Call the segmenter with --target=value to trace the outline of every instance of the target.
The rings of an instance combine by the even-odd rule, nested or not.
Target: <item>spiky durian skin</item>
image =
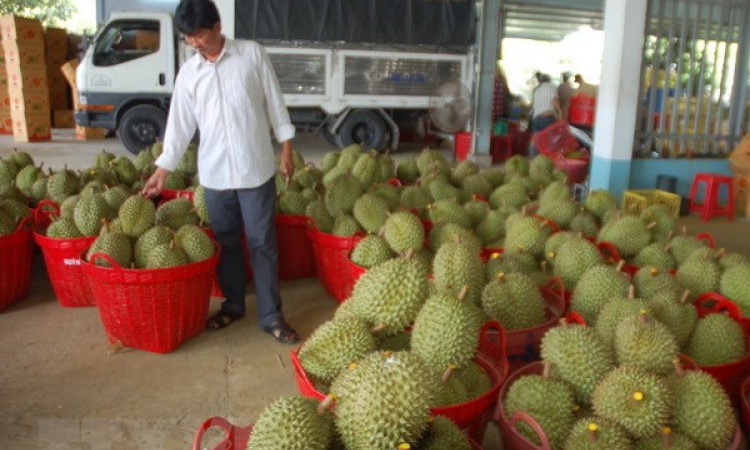
[[[659,376],[634,366],[620,366],[609,373],[597,386],[592,397],[594,410],[598,416],[611,420],[619,424],[633,436],[639,438],[644,438],[657,435],[667,423],[670,416],[672,401],[672,396],[668,384]]]
[[[652,298],[655,293],[661,290],[667,289],[680,294],[684,289],[669,272],[659,269],[653,266],[644,266],[633,276],[633,284],[636,290],[636,296],[648,299]]]
[[[470,450],[473,448],[471,443],[466,435],[451,419],[441,416],[435,416],[430,424],[426,437],[419,443],[418,450]]]
[[[493,381],[483,367],[471,360],[466,366],[455,371],[451,378],[457,378],[461,380],[466,387],[470,398],[475,398],[485,394],[493,387]]]
[[[357,243],[350,256],[352,262],[360,266],[368,269],[389,259],[395,256],[393,252],[385,239],[378,235],[369,235]]]
[[[397,212],[390,215],[386,221],[383,230],[383,236],[391,247],[394,252],[399,253],[405,252],[410,249],[419,250],[424,244],[424,228],[420,220],[413,214],[406,212]]]
[[[562,244],[558,249],[554,265],[554,273],[562,278],[567,288],[574,289],[578,281],[588,269],[595,266],[603,263],[600,251],[594,244],[587,240],[575,237]]]
[[[614,297],[623,297],[627,295],[629,286],[629,281],[627,275],[610,266],[602,266],[594,266],[588,270],[581,276],[571,299],[571,309],[580,314],[590,325],[595,323],[602,308]]]
[[[700,450],[697,444],[691,439],[682,433],[676,432],[670,430],[667,437],[664,433],[657,436],[638,440],[636,443],[634,450]]]
[[[436,253],[433,262],[434,281],[437,287],[452,292],[457,295],[463,287],[468,285],[468,291],[466,295],[466,300],[479,305],[485,281],[485,271],[479,254],[474,247],[460,242],[447,242],[440,247]]]
[[[445,370],[451,365],[458,367],[464,367],[474,355],[479,342],[479,334],[482,324],[477,313],[476,306],[447,292],[440,292],[429,297],[417,316],[412,331],[411,349],[438,370]]]
[[[670,329],[678,346],[682,348],[689,338],[697,322],[697,312],[694,306],[688,302],[684,304],[680,302],[672,292],[666,291],[662,291],[654,294],[649,303],[649,307],[653,316]]]
[[[547,320],[544,300],[534,281],[523,273],[512,273],[502,276],[488,283],[483,289],[481,303],[484,310],[491,319],[498,320],[506,330],[514,330],[538,326]]]
[[[665,248],[665,243],[653,242],[642,249],[633,259],[633,263],[639,267],[652,266],[665,270],[674,269],[677,265],[675,258]]]
[[[372,268],[362,275],[355,285],[350,300],[352,304],[352,312],[372,325],[384,325],[383,334],[390,335],[402,331],[413,322],[427,298],[428,292],[427,274],[422,265],[412,258],[395,258],[386,261]]]
[[[626,317],[637,316],[639,312],[647,307],[647,303],[643,299],[615,298],[610,301],[601,311],[594,327],[601,342],[609,349],[614,351],[615,347],[615,334],[617,327]]]
[[[722,313],[712,313],[698,320],[687,345],[686,353],[697,363],[702,366],[711,366],[725,364],[742,359],[746,354],[746,344],[744,331],[737,321]]]
[[[559,380],[534,374],[523,376],[514,381],[508,390],[504,403],[506,416],[510,417],[517,411],[522,411],[528,414],[538,422],[544,431],[552,448],[560,448],[576,420],[575,414],[576,406],[573,392],[567,384]],[[519,422],[516,426],[518,432],[537,445],[542,445],[536,432],[523,422]]]
[[[441,407],[445,407],[466,402],[472,398],[465,384],[458,378],[452,375],[446,382],[438,383],[436,392],[431,406],[432,408]]]
[[[590,417],[586,417],[579,420],[573,427],[567,439],[563,448],[566,450],[632,450],[634,445],[624,429],[614,422],[602,418]],[[590,427],[593,423],[596,427],[596,431],[591,431]],[[591,438],[593,433],[596,438]]]
[[[332,415],[328,413],[321,415],[316,412],[318,401],[314,399],[297,396],[289,396],[280,398],[269,405],[260,415],[253,428],[252,436],[248,445],[248,450],[264,450],[274,448],[280,448],[292,450],[326,450],[333,441],[333,422]]]
[[[327,382],[331,382],[347,365],[374,351],[377,345],[376,338],[371,334],[367,323],[356,317],[351,316],[328,321],[318,328],[303,345],[299,352],[299,360],[305,370],[314,376]]]
[[[750,316],[750,288],[747,281],[750,280],[750,264],[746,263],[739,263],[727,267],[724,271],[720,279],[719,288],[719,292],[723,295],[732,300],[740,307],[743,316]],[[730,257],[724,257],[719,262],[723,261]]]
[[[411,352],[380,353],[375,352],[362,359],[354,368],[345,370],[333,383],[331,390],[337,397],[336,404],[336,426],[348,450],[391,450],[406,442],[414,448],[428,427],[429,408],[439,376],[425,364],[421,358]]]
[[[688,371],[682,376],[675,376],[669,379],[674,393],[674,398],[671,421],[674,428],[692,439],[704,450],[721,450],[726,449],[731,440],[737,426],[734,411],[724,389],[712,376],[700,371]]]
[[[677,268],[676,277],[678,282],[696,296],[706,292],[714,292],[718,289],[721,275],[721,271],[720,267],[710,255],[708,250],[705,254],[702,249],[695,252]]]
[[[615,365],[612,353],[604,346],[593,328],[579,325],[569,325],[550,329],[543,337],[541,343],[541,358],[552,363],[552,375],[570,384],[574,391],[578,402],[588,404],[595,387]]]
[[[678,357],[679,348],[669,329],[655,319],[649,318],[644,314],[625,318],[615,329],[615,349],[617,361],[620,365],[635,366],[649,372],[665,375],[674,371],[674,362]]]

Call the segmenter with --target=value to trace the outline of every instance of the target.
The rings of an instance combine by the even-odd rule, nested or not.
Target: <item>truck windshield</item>
[[[151,20],[129,20],[113,22],[99,34],[95,44],[93,61],[95,66],[112,66],[143,57],[158,51],[160,42],[159,22]]]

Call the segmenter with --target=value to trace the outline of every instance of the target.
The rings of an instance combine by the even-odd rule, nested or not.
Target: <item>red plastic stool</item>
[[[734,201],[733,182],[732,177],[720,174],[706,173],[697,173],[694,178],[691,189],[690,196],[690,212],[697,212],[702,214],[703,221],[709,221],[713,216],[722,215],[727,216],[730,220],[734,220]],[[719,196],[721,185],[726,185],[728,190],[728,200],[725,206],[719,205]],[[701,184],[705,184],[705,192],[702,203],[698,203],[697,197]]]

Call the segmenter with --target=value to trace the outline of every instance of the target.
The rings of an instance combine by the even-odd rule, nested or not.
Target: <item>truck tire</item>
[[[376,112],[364,109],[360,109],[350,113],[339,128],[337,135],[337,142],[342,148],[355,143],[361,144],[367,149],[381,149],[385,141],[386,133],[386,129],[384,121]]]
[[[136,154],[152,145],[157,139],[163,139],[166,126],[167,116],[166,112],[156,106],[150,105],[138,105],[131,108],[125,112],[120,122],[119,131],[120,140],[131,153]]]

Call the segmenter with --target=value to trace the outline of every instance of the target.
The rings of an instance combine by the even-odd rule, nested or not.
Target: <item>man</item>
[[[563,72],[561,75],[561,82],[557,89],[557,94],[560,106],[560,118],[567,121],[568,117],[568,112],[570,104],[570,99],[572,95],[573,91],[573,87],[570,81],[572,73],[568,72]]]
[[[559,101],[557,97],[556,89],[552,85],[550,76],[536,71],[535,75],[538,85],[533,91],[532,98],[532,109],[533,113],[532,126],[532,131],[536,132],[540,131],[555,122],[560,110]]]
[[[196,129],[200,130],[201,141],[198,154],[198,163],[201,182],[205,189],[207,206],[212,229],[222,249],[218,270],[219,284],[226,298],[218,312],[208,319],[206,326],[210,329],[222,329],[245,315],[246,284],[242,244],[242,231],[246,236],[254,277],[259,325],[280,342],[290,344],[299,342],[299,335],[285,321],[282,309],[278,277],[278,255],[275,224],[275,156],[268,130],[272,127],[276,138],[281,144],[280,171],[288,180],[294,172],[291,140],[295,134],[277,79],[264,48],[256,42],[230,39],[222,35],[218,10],[212,0],[181,0],[175,12],[176,28],[184,34],[186,43],[198,51],[182,67],[176,79],[163,145],[163,153],[156,161],[157,169],[143,189],[143,194],[152,197],[158,195],[169,172],[175,169]]]

